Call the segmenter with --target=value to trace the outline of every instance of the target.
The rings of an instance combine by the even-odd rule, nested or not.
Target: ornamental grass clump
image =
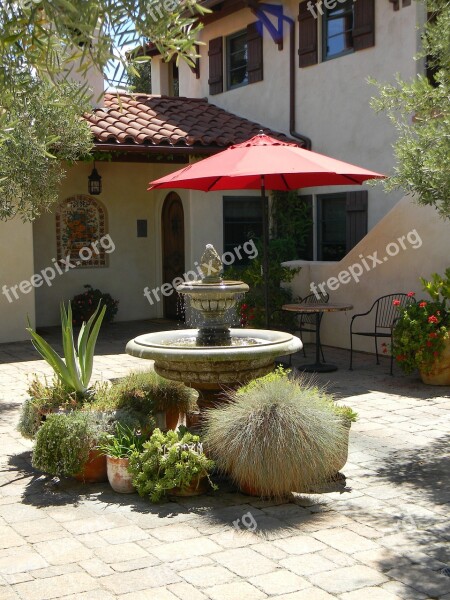
[[[288,371],[279,369],[273,373],[253,381],[237,390],[228,393],[229,404],[209,410],[206,419],[204,435],[205,446],[219,469],[230,476],[235,483],[244,489],[250,489],[264,497],[284,498],[291,492],[308,492],[316,485],[335,475],[341,456],[345,453],[348,442],[349,421],[354,420],[355,414],[336,406],[331,396],[303,379],[288,379]]]

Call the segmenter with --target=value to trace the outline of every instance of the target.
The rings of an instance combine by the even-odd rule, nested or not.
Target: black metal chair
[[[383,296],[374,301],[370,309],[364,313],[353,315],[350,326],[350,365],[349,369],[353,371],[353,336],[356,335],[368,337],[374,337],[375,341],[376,360],[376,364],[379,365],[378,339],[392,339],[392,333],[399,316],[397,308],[392,302],[397,299],[402,307],[412,302],[416,301],[405,293],[396,293]],[[355,319],[373,314],[374,316],[373,329],[369,330],[355,331],[353,330]],[[390,370],[390,374],[393,375],[393,354],[391,351]]]
[[[299,333],[301,339],[301,333],[305,332],[310,333],[316,333],[316,313],[289,313],[289,316],[292,321],[289,327],[285,325],[282,318],[286,317],[287,313],[281,309],[276,309],[271,315],[271,326],[276,329],[284,330],[288,329],[290,333],[297,335]],[[296,301],[296,304],[319,304],[328,303],[329,299],[329,295],[320,293],[320,296],[313,293]],[[323,362],[325,362],[323,350],[319,340],[320,350]],[[320,313],[319,318],[319,328],[323,314],[324,313]],[[292,354],[289,357],[289,365],[292,365]],[[305,346],[303,344],[303,353],[306,358]]]
[[[298,313],[296,316],[296,320],[297,324],[296,329],[300,334],[300,339],[302,333],[316,333],[317,322],[315,313]],[[329,299],[329,294],[317,294],[312,293],[301,300],[298,304],[307,304],[311,305],[328,303]],[[320,339],[320,326],[323,315],[323,313],[319,313],[319,344],[322,360],[326,363]],[[306,356],[305,347],[303,344],[303,352],[305,358]]]

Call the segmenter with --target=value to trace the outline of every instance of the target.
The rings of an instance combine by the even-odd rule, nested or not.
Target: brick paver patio
[[[315,377],[359,413],[359,421],[352,426],[349,461],[343,470],[347,480],[319,494],[296,496],[291,503],[282,504],[257,500],[233,491],[225,482],[218,493],[154,506],[135,495],[115,495],[107,484],[83,485],[71,480],[57,481],[35,472],[30,465],[30,444],[15,431],[21,403],[26,396],[27,378],[33,373],[51,373],[28,343],[0,345],[0,599],[47,600],[54,598],[69,600],[207,600],[324,600],[337,597],[343,600],[450,599],[450,463],[449,458],[450,388],[425,387],[417,378],[389,375],[388,361],[377,367],[372,356],[357,354],[353,373],[347,370],[348,352],[326,348],[326,358],[339,364],[339,371]],[[151,365],[123,354],[125,341],[147,330],[169,326],[141,323],[115,324],[103,330],[95,365],[95,378],[114,378]]]

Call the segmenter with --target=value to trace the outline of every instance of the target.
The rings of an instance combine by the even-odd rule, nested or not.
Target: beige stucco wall
[[[16,217],[12,221],[0,222],[0,285],[3,291],[7,291],[13,286],[22,285],[22,289],[28,293],[23,293],[19,288],[15,289],[18,298],[16,298],[13,291],[9,291],[9,297],[13,302],[9,302],[7,294],[1,293],[0,298],[0,343],[28,339],[29,335],[25,330],[28,315],[33,326],[35,322],[35,305],[34,300],[35,288],[22,282],[29,281],[34,273],[33,260],[33,235],[31,223],[24,223]]]
[[[312,138],[313,150],[387,174],[392,172],[394,162],[391,147],[395,139],[393,127],[384,115],[377,116],[369,106],[369,100],[376,92],[375,88],[367,83],[367,77],[371,76],[381,82],[392,81],[396,72],[407,79],[415,75],[420,66],[413,58],[417,50],[418,40],[417,23],[420,19],[420,8],[416,3],[395,12],[391,3],[386,0],[376,0],[376,46],[303,69],[298,69],[298,57],[296,53],[296,130]],[[221,35],[226,36],[243,29],[256,18],[250,11],[246,9],[206,26],[200,38],[205,45],[201,46],[200,79],[196,78],[185,64],[180,64],[180,94],[190,97],[207,97],[213,103],[225,109],[283,132],[289,134],[289,27],[285,27],[284,48],[281,52],[265,29],[263,41],[264,61],[264,81],[210,96],[208,85],[209,70],[207,53],[209,40]],[[401,198],[401,194],[385,194],[379,189],[370,189],[369,228],[373,227],[390,209]],[[298,39],[298,1],[290,0],[283,3],[284,13],[295,21],[295,31]],[[322,188],[322,193],[333,190]]]
[[[324,316],[321,333],[323,343],[339,347],[349,347],[349,326],[352,315],[368,310],[376,298],[389,293],[415,291],[418,298],[426,296],[421,290],[420,277],[428,278],[434,272],[443,273],[450,265],[450,223],[439,218],[437,212],[433,208],[420,206],[407,197],[403,197],[401,201],[394,207],[342,261],[325,263],[296,261],[287,264],[303,267],[292,283],[292,289],[296,295],[303,297],[310,293],[310,283],[320,284],[346,270],[357,262],[363,269],[354,268],[354,272],[363,271],[357,283],[352,277],[349,283],[339,285],[338,289],[332,291],[326,286],[331,302],[353,304],[354,310],[344,313],[335,313]],[[355,336],[353,345],[358,349],[372,352],[374,348],[374,340]],[[375,254],[384,263],[374,266],[371,257]],[[395,247],[388,244],[397,244],[399,251],[395,256],[388,256],[397,252]],[[403,236],[404,249],[399,241]],[[370,270],[363,263],[364,258]],[[332,281],[332,288],[337,285]]]
[[[36,290],[36,318],[39,326],[56,325],[59,321],[59,304],[61,300],[67,301],[83,290],[85,283],[109,293],[119,301],[118,321],[136,320],[163,316],[163,303],[155,301],[152,306],[142,293],[146,285],[151,290],[162,285],[162,257],[161,214],[164,200],[171,190],[147,191],[148,182],[179,168],[183,165],[174,165],[97,162],[97,168],[102,178],[102,194],[96,197],[103,204],[107,213],[107,228],[116,249],[108,255],[108,266],[103,268],[84,268],[72,269],[55,278],[50,286],[44,285]],[[213,243],[220,252],[223,246],[222,193],[207,193],[185,190],[176,190],[183,203],[185,223],[185,271],[196,268],[194,262],[199,260],[207,243]],[[52,259],[56,257],[55,214],[49,213],[37,219],[33,226],[34,242],[34,270],[39,272],[52,264]],[[87,178],[92,168],[91,163],[82,163],[69,170],[59,197],[63,199],[74,195],[87,193]],[[136,229],[136,219],[148,219],[148,238],[137,238]]]

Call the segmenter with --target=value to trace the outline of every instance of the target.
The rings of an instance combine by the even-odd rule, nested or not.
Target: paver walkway
[[[352,425],[350,455],[344,470],[346,483],[321,494],[296,496],[291,503],[281,504],[256,500],[224,487],[216,494],[154,506],[139,497],[114,494],[107,484],[84,485],[68,480],[58,482],[33,471],[30,465],[30,444],[15,431],[20,405],[26,395],[26,380],[33,372],[51,373],[27,343],[0,345],[0,599],[45,600],[60,598],[67,600],[207,600],[324,600],[337,597],[343,600],[450,599],[450,576],[445,575],[450,565],[450,463],[449,458],[450,388],[425,387],[417,378],[388,375],[388,361],[377,367],[372,356],[357,354],[355,372],[347,371],[348,352],[325,348],[327,358],[340,366],[339,372],[315,376],[359,413],[359,421]],[[113,325],[102,333],[95,365],[96,378],[113,378],[149,364],[123,354],[125,340],[158,326],[143,322]]]

